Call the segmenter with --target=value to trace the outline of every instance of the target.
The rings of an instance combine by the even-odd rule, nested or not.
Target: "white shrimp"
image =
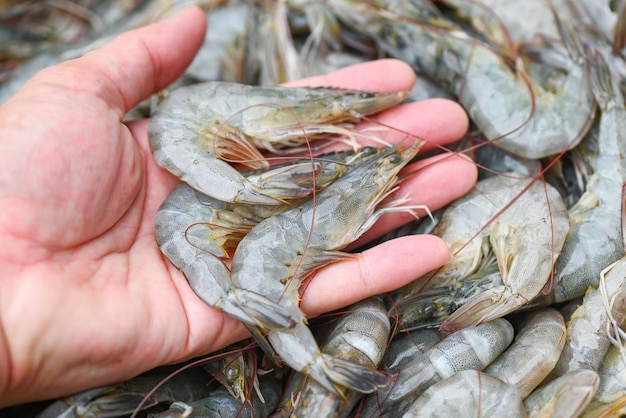
[[[273,304],[278,304],[290,314],[295,326],[288,329],[276,329],[267,318],[263,309],[250,309],[242,299],[242,308],[252,317],[256,318],[258,326],[250,329],[263,347],[270,346],[280,358],[293,369],[307,374],[332,392],[340,392],[339,385],[362,392],[370,392],[390,383],[387,376],[363,366],[321,353],[299,307],[299,287],[303,279],[320,266],[355,255],[336,251],[352,242],[371,226],[383,213],[408,209],[392,207],[375,210],[378,203],[393,190],[397,180],[396,174],[416,153],[422,142],[418,142],[399,154],[397,147],[389,148],[354,168],[318,194],[316,199],[260,223],[241,241],[233,257],[232,270],[232,281],[236,287],[262,295]],[[266,311],[273,312],[270,305]]]
[[[319,167],[312,163],[307,177],[301,168],[290,178],[287,172],[277,178],[265,178],[245,177],[226,161],[240,162],[255,168],[267,167],[267,162],[256,146],[276,152],[286,147],[299,146],[310,140],[327,137],[331,134],[343,134],[354,137],[354,131],[351,124],[358,121],[363,115],[373,113],[397,104],[406,97],[407,92],[379,93],[323,88],[262,87],[223,82],[208,82],[176,89],[163,101],[152,116],[149,126],[150,145],[156,162],[194,188],[207,195],[223,201],[268,204],[279,204],[285,200],[308,196],[312,191],[309,181]]]

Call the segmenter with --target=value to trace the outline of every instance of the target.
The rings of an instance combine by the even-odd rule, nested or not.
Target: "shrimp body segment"
[[[307,177],[299,171],[291,178],[286,174],[276,179],[245,177],[226,161],[240,162],[254,168],[268,167],[268,163],[257,147],[277,152],[287,147],[297,147],[309,140],[327,137],[331,134],[350,134],[354,124],[364,115],[374,113],[400,103],[406,96],[407,92],[377,93],[337,89],[318,88],[258,87],[225,82],[207,82],[179,88],[171,93],[161,104],[153,115],[149,125],[150,144],[156,162],[195,189],[207,195],[226,202],[241,202],[263,204],[279,204],[283,201],[309,195],[312,191],[311,186],[299,184],[299,180],[309,181],[318,168],[312,163]]]

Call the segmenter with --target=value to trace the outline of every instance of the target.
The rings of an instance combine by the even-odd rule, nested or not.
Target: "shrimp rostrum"
[[[268,162],[256,147],[279,153],[287,146],[297,150],[309,140],[324,138],[334,134],[354,140],[356,134],[353,125],[364,115],[374,113],[397,104],[407,96],[407,92],[379,93],[327,88],[257,87],[224,82],[207,82],[180,88],[172,92],[161,104],[152,116],[149,126],[150,143],[156,162],[196,190],[222,201],[262,204],[279,204],[283,201],[308,195],[312,192],[310,179],[320,167],[310,163],[308,173],[302,173],[302,166],[298,166],[293,176],[287,171],[278,176],[260,179],[253,176],[246,177],[226,161],[239,162],[252,168],[268,167]]]

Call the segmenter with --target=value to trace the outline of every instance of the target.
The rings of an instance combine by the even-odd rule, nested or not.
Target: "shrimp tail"
[[[348,388],[361,393],[371,393],[389,385],[391,381],[391,377],[380,371],[369,368],[350,361],[322,353],[317,362],[309,367],[306,373],[327,389],[344,397],[344,388]]]
[[[528,302],[525,298],[518,294],[513,294],[509,286],[499,285],[477,295],[466,303],[445,320],[440,327],[440,331],[449,334],[471,326],[477,325],[494,319],[502,317],[516,310]]]

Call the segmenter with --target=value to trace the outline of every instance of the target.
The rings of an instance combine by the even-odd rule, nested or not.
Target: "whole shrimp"
[[[285,173],[277,178],[257,178],[244,176],[226,161],[233,160],[257,169],[269,165],[256,146],[276,152],[287,147],[296,147],[310,140],[327,137],[331,134],[342,134],[355,138],[351,123],[359,121],[362,116],[382,110],[397,104],[406,97],[407,92],[375,93],[339,89],[319,88],[259,87],[224,82],[208,82],[180,88],[172,92],[161,104],[153,115],[149,125],[150,144],[156,162],[195,189],[207,195],[226,202],[240,202],[262,204],[279,204],[286,199],[299,198],[310,194],[313,190],[308,183],[319,167],[311,163],[309,173],[302,173],[301,168],[291,178]],[[305,185],[298,184],[304,179]]]
[[[441,331],[449,332],[505,315],[519,308],[537,296],[549,278],[553,263],[562,248],[569,226],[566,208],[558,192],[550,185],[535,181],[529,184],[527,180],[501,176],[495,176],[478,182],[474,190],[449,206],[434,232],[447,242],[453,255],[448,263],[434,273],[422,277],[396,292],[396,302],[418,295],[422,290],[445,286],[469,276],[482,268],[494,253],[502,278],[502,284],[477,294],[468,300],[442,323]]]
[[[432,78],[458,96],[460,101],[477,127],[488,138],[497,139],[497,145],[513,153],[529,158],[540,158],[559,153],[576,145],[590,127],[590,122],[595,112],[595,103],[587,82],[585,69],[581,58],[582,52],[577,49],[574,31],[561,21],[559,27],[571,57],[566,70],[559,79],[558,88],[544,87],[526,75],[522,68],[511,68],[502,57],[489,46],[473,39],[469,39],[466,33],[458,29],[444,29],[421,22],[407,22],[397,16],[391,16],[379,12],[377,17],[361,24],[359,29],[376,39],[381,48],[391,55],[412,65],[416,72]]]
[[[387,376],[364,366],[330,356],[321,352],[313,335],[306,325],[305,317],[299,306],[299,287],[303,279],[320,266],[355,255],[336,251],[352,242],[371,226],[381,215],[390,211],[407,210],[394,207],[376,209],[377,204],[395,188],[398,171],[414,157],[423,142],[417,142],[400,153],[396,147],[391,147],[370,158],[320,192],[315,199],[291,210],[267,219],[252,229],[240,243],[233,257],[232,268],[232,283],[237,287],[265,297],[270,304],[266,309],[251,309],[246,300],[242,300],[242,308],[259,324],[250,330],[262,347],[271,347],[274,358],[278,356],[293,369],[305,373],[332,392],[339,393],[342,386],[362,392],[371,392],[390,383]],[[267,317],[266,312],[273,314],[273,304],[278,304],[288,313],[295,326],[283,330],[272,325],[273,317]]]
[[[622,239],[622,222],[623,188],[626,181],[626,144],[622,137],[626,129],[626,107],[618,85],[601,54],[588,52],[586,56],[589,63],[593,90],[601,110],[597,136],[598,153],[590,158],[594,172],[589,178],[585,192],[570,210],[570,230],[555,268],[553,291],[546,299],[546,303],[567,301],[583,295],[589,286],[597,287],[602,269],[624,256],[624,245]]]
[[[244,235],[261,221],[271,216],[290,209],[289,205],[248,205],[240,203],[228,203],[206,196],[183,183],[175,188],[161,206],[155,216],[155,237],[163,253],[178,269],[182,270],[195,293],[210,306],[221,304],[222,310],[250,325],[257,323],[229,299],[246,291],[234,289],[230,280],[230,273],[219,258],[227,258],[229,249],[234,248]],[[369,158],[377,152],[374,148],[366,147],[355,153],[351,151],[324,155],[324,158],[319,160],[320,170],[317,176],[316,187],[327,185],[354,166]],[[310,165],[310,160],[305,163],[296,163],[275,167],[269,171],[270,175],[305,164]],[[269,173],[261,170],[253,174],[262,179]],[[272,312],[287,316],[277,304]],[[279,320],[285,327],[292,322],[284,317]]]

